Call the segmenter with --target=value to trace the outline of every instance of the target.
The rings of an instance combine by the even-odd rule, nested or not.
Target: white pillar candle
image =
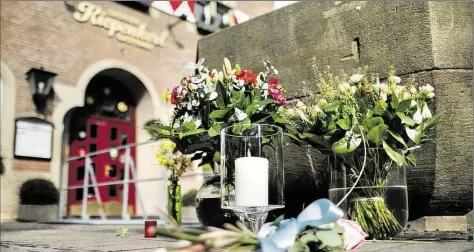
[[[268,159],[259,157],[244,157],[235,159],[235,196],[236,206],[268,206],[268,175],[269,163]]]

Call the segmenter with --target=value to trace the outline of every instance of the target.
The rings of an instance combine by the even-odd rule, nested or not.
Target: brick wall
[[[113,59],[121,61],[140,69],[153,82],[159,95],[167,89],[177,84],[183,76],[190,75],[190,71],[182,67],[182,63],[186,61],[194,61],[196,57],[197,42],[200,37],[197,32],[194,24],[184,22],[177,25],[172,31],[173,35],[166,39],[164,48],[156,47],[152,52],[119,42],[115,37],[108,37],[106,29],[92,25],[89,21],[84,23],[77,22],[73,17],[74,8],[79,2],[30,1],[2,2],[0,4],[0,51],[1,61],[7,65],[14,75],[16,90],[16,97],[15,104],[11,104],[16,117],[37,116],[25,77],[25,73],[31,68],[38,68],[42,66],[46,70],[57,74],[54,83],[70,86],[75,86],[87,67],[99,61],[106,59]],[[36,177],[50,177],[50,162],[38,161],[10,160],[4,160],[10,167],[1,178],[1,192],[2,204],[1,219],[14,218],[18,199],[18,189],[22,182],[29,178]],[[99,2],[93,1],[92,3],[106,8],[110,8],[137,18],[148,25],[146,30],[159,35],[167,29],[167,25],[175,22],[178,18],[170,16],[155,9],[151,9],[149,15],[114,2]],[[252,17],[259,15],[272,10],[272,2],[257,4],[239,2],[237,7]],[[50,102],[48,109],[47,119],[51,120],[55,104],[59,102],[57,97]],[[183,45],[182,49],[177,45],[176,41]],[[5,144],[13,144],[2,142],[2,150]],[[8,123],[15,123],[2,121],[2,125]]]

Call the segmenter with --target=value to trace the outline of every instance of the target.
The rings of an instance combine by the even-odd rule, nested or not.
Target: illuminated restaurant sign
[[[104,29],[108,30],[108,37],[115,37],[118,41],[141,48],[148,50],[152,50],[157,46],[163,47],[166,36],[166,32],[159,35],[147,31],[147,24],[136,18],[124,13],[110,9],[105,9],[98,5],[93,4],[89,2],[80,2],[73,16],[76,21],[84,23],[89,21],[92,25],[104,28]]]

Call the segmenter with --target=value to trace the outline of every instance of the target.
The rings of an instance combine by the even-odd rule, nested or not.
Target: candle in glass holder
[[[259,157],[244,157],[235,159],[235,200],[236,206],[254,207],[259,206],[268,206],[268,183],[269,163],[268,159]]]

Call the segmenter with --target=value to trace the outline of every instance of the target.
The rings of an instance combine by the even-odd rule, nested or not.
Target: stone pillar
[[[418,153],[419,165],[408,169],[410,212],[411,220],[426,215],[449,215],[466,214],[472,206],[473,149],[472,70],[472,2],[332,2],[300,2],[256,18],[236,26],[202,38],[198,46],[198,57],[206,57],[206,65],[212,68],[219,68],[223,57],[227,57],[233,62],[238,62],[244,68],[261,69],[263,60],[268,59],[279,69],[281,78],[292,98],[301,97],[302,81],[314,85],[316,69],[329,65],[334,69],[344,69],[350,72],[355,68],[368,66],[371,71],[386,73],[390,65],[394,66],[401,77],[413,76],[423,84],[428,82],[437,89],[433,109],[443,117],[443,121],[437,128],[435,144],[427,145]],[[311,173],[304,151],[290,147],[286,151],[287,185],[288,214],[295,215],[306,204],[320,197],[327,197],[326,164],[320,154],[312,155],[318,167],[315,176]]]

